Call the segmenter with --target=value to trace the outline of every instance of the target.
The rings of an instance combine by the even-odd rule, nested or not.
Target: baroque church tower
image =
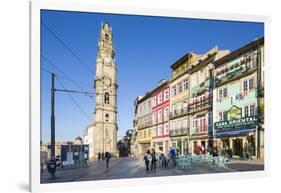
[[[96,94],[96,103],[94,111],[93,143],[94,157],[96,157],[99,152],[104,152],[117,153],[117,91],[116,70],[114,46],[112,42],[112,29],[105,21],[101,26],[100,38],[98,44],[98,52],[96,62],[96,75],[94,81],[94,86]]]

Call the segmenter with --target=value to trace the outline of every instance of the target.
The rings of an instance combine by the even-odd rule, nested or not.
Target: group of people
[[[104,152],[106,153],[102,152],[102,153],[98,152],[98,162],[100,162],[100,160],[105,160],[106,162],[106,168],[109,168],[109,162],[111,158],[111,154],[108,152]]]
[[[150,150],[147,150],[146,154],[145,154],[143,159],[145,163],[146,169],[146,173],[155,172],[156,172],[157,162],[159,162],[159,168],[168,168],[168,166],[175,167],[176,165],[176,157],[178,154],[178,150],[170,148],[170,150],[167,156],[164,153],[160,152],[157,154],[153,148],[150,152]]]

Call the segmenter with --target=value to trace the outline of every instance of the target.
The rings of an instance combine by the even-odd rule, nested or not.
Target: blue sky
[[[264,35],[264,23],[237,22],[210,20],[187,19],[160,17],[137,16],[73,12],[51,11],[46,10],[41,12],[41,20],[69,47],[80,57],[85,64],[95,71],[95,64],[97,53],[97,46],[101,24],[101,22],[107,20],[113,29],[113,39],[116,50],[117,80],[119,85],[118,90],[118,138],[122,137],[127,129],[132,128],[134,113],[134,100],[137,96],[142,95],[155,87],[160,79],[169,79],[172,72],[170,65],[189,51],[197,53],[203,53],[217,45],[221,49],[225,49],[234,50],[255,39]],[[56,119],[56,140],[73,140],[75,137],[83,135],[83,130],[87,125],[91,123],[92,114],[95,104],[94,99],[81,94],[72,94],[72,96],[88,116],[86,117],[72,101],[66,93],[57,92],[55,113]],[[41,24],[41,53],[65,73],[70,78],[80,83],[83,90],[94,92],[93,87],[94,74],[84,66],[56,39]],[[50,141],[50,99],[51,77],[49,73],[41,70],[41,118],[42,122],[41,133],[43,141]],[[43,58],[41,60],[41,67],[62,76],[64,75]],[[80,90],[73,82],[61,78],[59,79],[67,89]],[[56,82],[56,88],[62,88],[57,81]]]

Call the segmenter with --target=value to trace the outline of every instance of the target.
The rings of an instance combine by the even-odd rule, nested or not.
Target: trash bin
[[[56,159],[50,159],[47,164],[47,168],[49,173],[55,173],[56,171]]]

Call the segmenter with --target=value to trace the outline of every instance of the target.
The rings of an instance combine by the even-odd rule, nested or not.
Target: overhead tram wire
[[[88,121],[92,121],[92,120],[82,108],[76,101],[73,97],[69,92],[66,92],[71,99],[72,101],[78,108],[84,116],[88,119],[90,120]],[[66,90],[67,90],[65,86],[63,84],[59,79],[60,78],[56,78],[56,79],[61,86]]]
[[[67,90],[58,89],[54,89],[57,91],[62,91],[66,92],[75,93],[85,94],[87,96],[91,97],[95,95],[104,95],[101,93],[89,92],[84,90],[84,91]],[[58,75],[51,71],[45,68],[41,67],[41,70],[46,72],[50,74],[53,74],[51,73],[55,74],[56,77],[59,78],[57,77],[64,79],[65,79],[65,77]],[[109,96],[116,96],[113,94],[109,94]],[[80,84],[77,82],[76,82],[76,83]]]
[[[56,69],[64,76],[59,76],[70,81],[76,85],[81,91],[85,92],[85,90],[80,86],[79,85],[79,84],[82,85],[81,83],[77,83],[79,82],[72,80],[74,79],[69,78],[69,76],[62,71],[64,70],[62,70],[45,56],[43,55],[41,55],[41,57]],[[86,86],[90,87],[89,85]]]
[[[87,70],[93,74],[94,74],[93,70],[81,59],[82,58],[78,56],[64,41],[45,23],[41,20],[42,27],[43,25],[47,31],[59,42],[76,58]]]

